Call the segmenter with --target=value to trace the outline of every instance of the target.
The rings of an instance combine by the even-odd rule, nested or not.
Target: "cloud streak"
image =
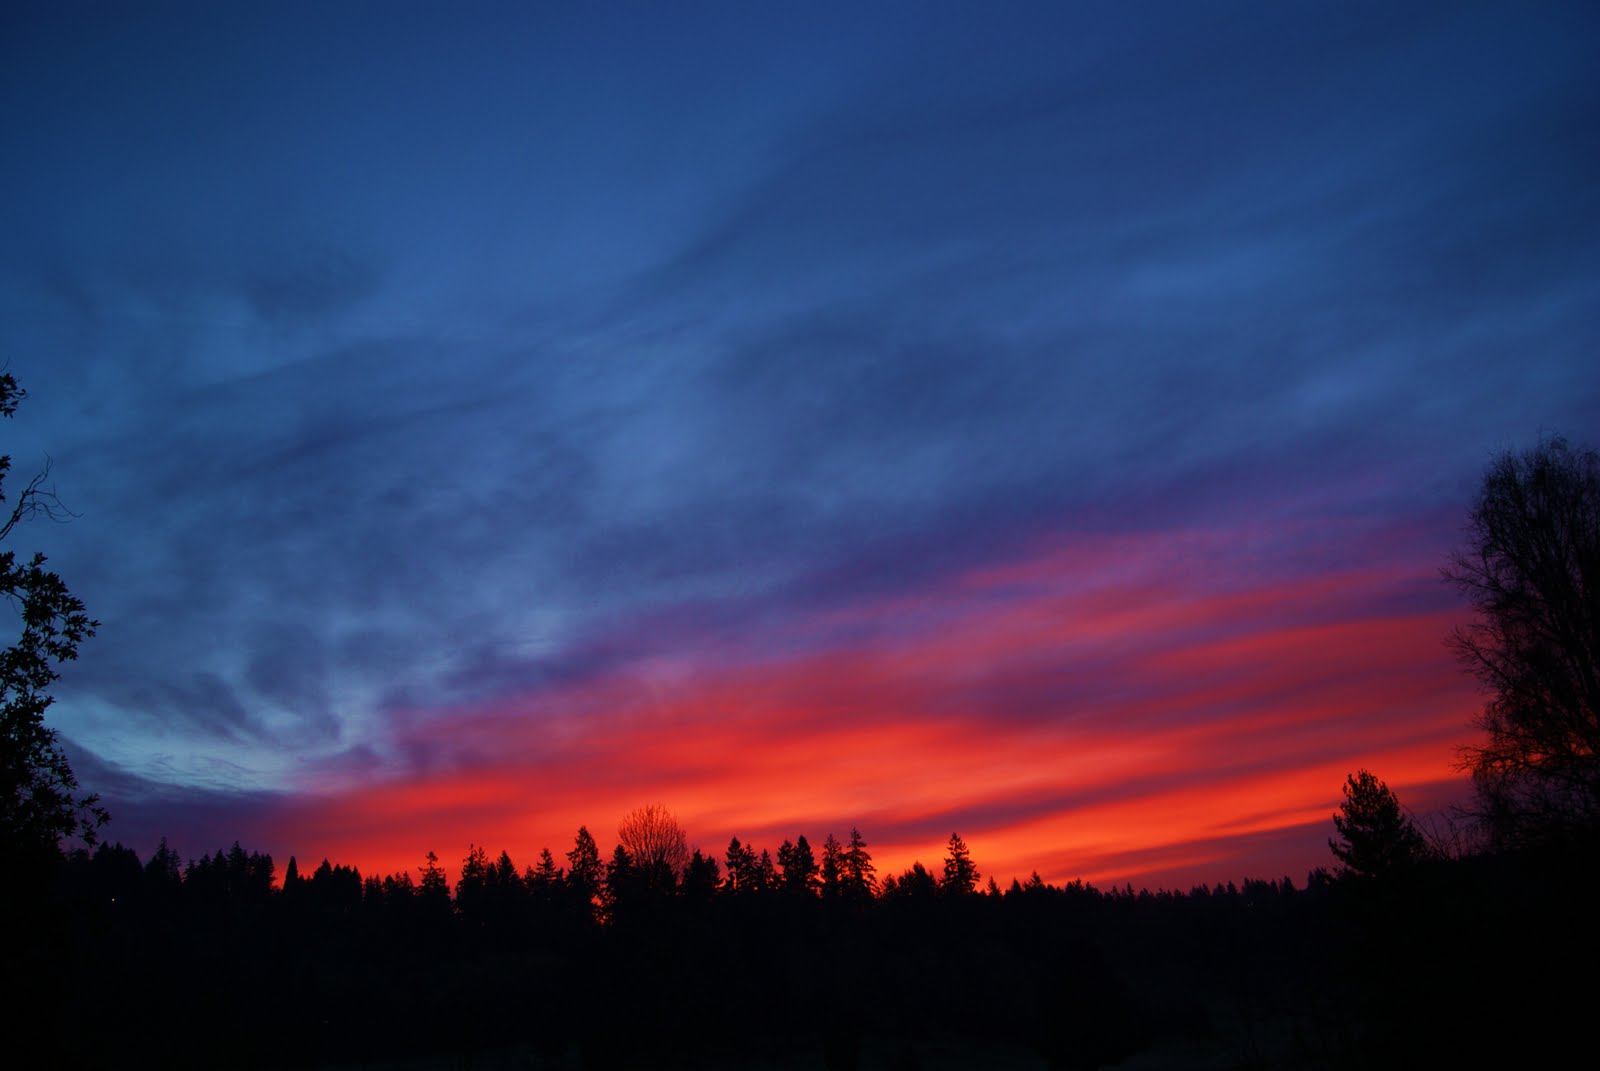
[[[1000,880],[1038,870],[1048,879],[1135,880],[1189,873],[1203,862],[1215,879],[1229,877],[1262,837],[1282,837],[1279,862],[1300,872],[1324,862],[1327,821],[1346,771],[1371,765],[1404,792],[1451,795],[1453,750],[1474,697],[1440,643],[1456,615],[1439,600],[1409,597],[1410,562],[1303,575],[1262,566],[1233,531],[1074,541],[1047,554],[968,569],[918,597],[915,607],[893,601],[793,623],[808,639],[786,655],[730,664],[724,650],[656,652],[588,679],[457,711],[422,710],[395,719],[393,748],[414,758],[406,771],[331,763],[311,770],[262,830],[270,846],[339,858],[370,871],[408,869],[430,848],[448,857],[462,836],[528,857],[544,847],[562,851],[580,822],[607,839],[608,823],[645,799],[665,800],[704,847],[718,853],[730,835],[769,846],[804,831],[815,840],[858,824],[873,841],[885,873],[935,855],[951,829],[959,829]],[[858,619],[871,620],[873,639],[864,639]]]

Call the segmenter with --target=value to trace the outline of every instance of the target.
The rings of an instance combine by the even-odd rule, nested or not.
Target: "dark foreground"
[[[857,900],[768,890],[620,887],[597,899],[554,885],[488,884],[452,899],[326,867],[287,890],[273,888],[269,862],[236,850],[213,872],[141,865],[130,851],[107,849],[64,862],[47,883],[8,892],[9,972],[27,991],[10,1009],[21,1030],[45,1043],[50,1066],[595,1069],[645,1067],[824,1069],[1362,1068],[1378,1066],[1534,1066],[1582,1049],[1597,990],[1593,868],[1586,857],[1487,857],[1423,864],[1378,880],[1255,881],[1173,894],[1015,883],[1007,893],[951,895],[903,884],[890,895]]]

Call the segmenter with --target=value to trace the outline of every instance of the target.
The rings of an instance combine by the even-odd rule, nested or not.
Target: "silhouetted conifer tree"
[[[166,838],[162,836],[157,850],[146,864],[145,870],[147,881],[159,895],[169,898],[176,895],[181,888],[182,880],[181,862],[177,853],[170,848]]]
[[[725,853],[725,874],[724,888],[731,893],[743,893],[752,891],[757,884],[756,859],[752,849],[741,844],[739,837],[733,836]]]
[[[1418,861],[1427,854],[1426,842],[1387,785],[1365,769],[1347,777],[1340,813],[1332,816],[1339,838],[1329,840],[1329,847],[1341,863],[1340,876],[1378,877]]]
[[[867,844],[857,828],[852,827],[850,841],[841,860],[841,880],[843,892],[847,898],[860,901],[870,900],[876,890],[877,881]]]
[[[692,852],[683,882],[683,893],[686,899],[699,903],[707,902],[719,886],[721,879],[718,863],[713,857],[706,856],[697,848]]]
[[[931,900],[939,893],[939,880],[919,861],[908,868],[897,878],[891,875],[884,879],[880,893],[884,900]]]
[[[574,907],[580,914],[592,918],[594,905],[604,882],[604,869],[595,840],[585,826],[580,826],[575,838],[574,848],[566,856],[568,861],[566,886]]]
[[[952,833],[948,846],[944,866],[941,888],[946,895],[968,895],[975,892],[980,875],[970,856],[968,848],[958,834]]]
[[[781,869],[781,886],[785,892],[798,895],[814,895],[820,884],[819,869],[812,850],[805,836],[801,834],[793,844],[785,840],[778,851],[778,864]]]
[[[465,917],[480,925],[483,921],[487,887],[493,869],[485,848],[469,843],[469,852],[463,860],[455,890],[456,909]]]
[[[525,882],[530,896],[536,904],[550,905],[560,893],[563,880],[563,871],[557,867],[548,848],[541,851],[540,861],[536,867],[530,866],[525,876]]]
[[[824,898],[833,898],[839,896],[842,889],[843,867],[843,848],[831,832],[825,839],[819,872],[821,892]]]
[[[777,873],[773,858],[768,849],[763,849],[759,857],[753,861],[751,890],[758,892],[768,892],[774,890],[777,886]]]
[[[636,905],[642,891],[642,875],[626,848],[619,844],[615,848],[607,868],[602,893],[602,906],[606,920],[614,922]]]
[[[450,905],[450,894],[449,883],[434,851],[429,851],[426,856],[426,864],[420,868],[421,879],[417,887],[417,893],[421,903],[425,909],[431,912],[449,913]]]

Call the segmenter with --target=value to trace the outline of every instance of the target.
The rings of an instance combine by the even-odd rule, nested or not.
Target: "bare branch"
[[[62,504],[54,483],[47,484],[53,462],[47,455],[43,468],[33,476],[18,497],[12,512],[0,528],[0,540],[4,540],[19,523],[37,516],[58,523],[67,523],[81,516]]]

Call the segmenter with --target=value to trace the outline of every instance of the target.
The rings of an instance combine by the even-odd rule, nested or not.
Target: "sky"
[[[1424,817],[1469,795],[1455,761],[1482,701],[1443,643],[1467,610],[1440,578],[1488,461],[1555,432],[1595,445],[1600,373],[1600,8],[1586,3],[351,4],[6,4],[0,17],[0,357],[30,394],[0,435],[18,481],[44,464],[75,520],[19,528],[7,549],[43,552],[102,625],[58,681],[50,717],[80,779],[113,813],[104,835],[148,854],[162,835],[187,859],[241,840],[247,849],[413,874],[431,849],[452,869],[475,843],[528,864],[587,824],[607,853],[628,810],[661,802],[705,851],[861,830],[883,875],[939,859],[959,831],[984,875],[1179,887],[1321,867],[1346,774],[1368,767]]]

